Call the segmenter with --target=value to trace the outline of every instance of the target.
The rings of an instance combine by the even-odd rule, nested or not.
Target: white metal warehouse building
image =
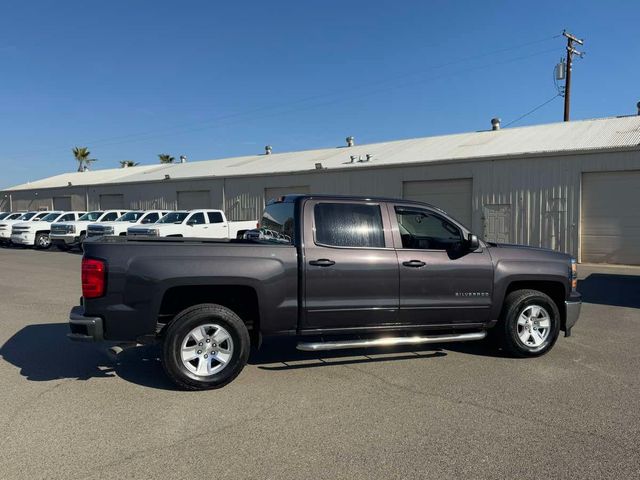
[[[640,264],[640,116],[627,116],[429,137],[372,144],[174,164],[162,164],[64,174],[10,188],[0,192],[0,211],[36,209],[95,209],[118,208],[155,209],[222,208],[233,221],[257,219],[267,199],[287,193],[326,193],[397,197],[425,201],[441,207],[487,240],[546,247],[570,253],[583,262]]]

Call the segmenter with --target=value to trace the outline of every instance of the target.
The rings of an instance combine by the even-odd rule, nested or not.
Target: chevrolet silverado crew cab
[[[12,226],[11,243],[18,245],[33,246],[39,249],[47,249],[51,246],[50,233],[53,223],[58,222],[75,221],[86,212],[51,212],[37,220],[28,221],[23,223],[16,223]]]
[[[103,340],[138,343],[161,342],[163,367],[170,378],[184,389],[218,388],[235,379],[247,361],[251,345],[258,347],[265,336],[293,336],[299,349],[309,351],[482,340],[490,333],[513,356],[534,357],[549,352],[562,330],[568,337],[580,314],[581,296],[576,291],[577,274],[575,260],[566,254],[542,249],[480,241],[466,227],[435,206],[405,200],[292,194],[267,204],[257,234],[238,240],[219,241],[178,238],[103,237],[86,243],[82,266],[82,303],[70,311],[71,340]]]
[[[168,211],[152,210],[147,211],[130,211],[113,221],[90,224],[87,230],[87,237],[111,235],[126,235],[129,227],[133,225],[141,225],[152,224],[156,222],[162,217],[168,213]]]
[[[68,250],[75,246],[82,248],[83,243],[87,235],[88,226],[93,223],[113,221],[122,216],[127,211],[117,210],[107,210],[105,211],[90,211],[83,215],[75,221],[63,222],[59,222],[52,226],[50,237],[52,243],[61,250]]]
[[[154,224],[146,227],[138,226],[132,226],[127,229],[127,235],[132,236],[175,237],[185,237],[204,238],[225,239],[241,237],[247,230],[256,228],[256,221],[228,222],[225,215],[221,210],[187,210],[170,212]]]
[[[45,216],[51,212],[45,211],[31,211],[20,214],[17,218],[11,219],[7,219],[0,221],[0,243],[11,243],[12,228],[14,224],[33,221],[37,221],[41,219]]]

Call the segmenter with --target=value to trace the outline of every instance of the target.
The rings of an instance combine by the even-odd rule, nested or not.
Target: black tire
[[[37,235],[36,233],[35,241],[34,245],[36,249],[49,249],[51,245],[51,241],[49,238],[49,234],[45,233],[38,233]]]
[[[557,305],[549,296],[539,291],[526,289],[513,291],[506,297],[499,324],[495,327],[501,335],[502,345],[511,355],[518,357],[537,357],[545,354],[553,347],[559,335],[561,319]],[[550,325],[545,338],[539,345],[531,345],[524,342],[518,332],[518,318],[530,307],[541,307],[548,314]],[[533,331],[541,327],[532,326]]]
[[[81,252],[84,252],[83,244],[85,240],[86,236],[86,234],[85,233],[81,233],[78,238],[78,247]]]
[[[58,249],[59,250],[65,252],[69,251],[70,248],[69,247],[66,243],[60,242],[61,243],[57,243],[56,246]]]
[[[179,387],[186,390],[199,390],[214,389],[222,387],[234,380],[240,373],[246,364],[249,356],[251,344],[248,330],[241,318],[228,308],[215,304],[201,304],[189,308],[178,314],[166,330],[163,341],[162,350],[162,363],[165,371],[169,378]],[[225,329],[231,336],[233,348],[229,360],[221,371],[207,376],[200,376],[189,370],[184,364],[181,357],[182,343],[192,330],[205,324],[216,324]]]

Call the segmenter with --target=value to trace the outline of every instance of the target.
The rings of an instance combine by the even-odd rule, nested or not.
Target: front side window
[[[343,247],[378,248],[385,247],[384,233],[381,213],[379,205],[340,203],[319,203],[314,208],[316,242],[323,245]]]
[[[27,212],[19,217],[17,220],[26,221],[31,220],[36,214],[36,212]]]
[[[70,221],[74,221],[75,219],[75,214],[71,213],[69,213],[64,215],[57,221],[59,222]]]
[[[187,223],[189,225],[198,225],[206,223],[205,220],[204,214],[201,212],[197,212],[192,215],[189,219]]]
[[[170,223],[178,224],[182,223],[186,219],[189,214],[188,212],[171,212],[162,217],[157,223],[165,223],[172,224]]]
[[[33,221],[40,220],[41,220],[45,217],[51,214],[47,213],[48,212],[40,212],[42,213],[38,213],[34,218],[33,216]]]
[[[126,222],[135,222],[145,213],[142,211],[132,211],[128,212],[116,219],[116,221],[121,222],[119,221]]]
[[[454,247],[459,246],[462,241],[462,235],[460,229],[450,222],[439,215],[427,210],[406,207],[396,207],[395,210],[402,240],[402,248],[412,249],[448,250]]]
[[[155,213],[150,213],[143,217],[141,221],[142,224],[146,224],[155,223],[159,218],[159,214],[154,212]]]
[[[115,221],[119,216],[118,212],[108,212],[110,213],[106,213],[100,220],[101,221]]]
[[[58,212],[52,213],[45,215],[42,219],[41,217],[41,221],[49,222],[53,222],[57,220],[60,215],[59,211]]]
[[[98,219],[103,213],[102,211],[94,211],[92,212],[88,212],[81,216],[78,220],[79,221],[97,221]]]

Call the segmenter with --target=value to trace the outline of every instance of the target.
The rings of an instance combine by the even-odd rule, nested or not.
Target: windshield
[[[20,216],[17,220],[29,220],[36,215],[37,212],[29,212]]]
[[[50,222],[54,222],[61,214],[57,212],[53,213],[48,214],[42,218],[41,217],[41,221]]]
[[[155,223],[182,223],[186,218],[189,214],[189,212],[173,212],[168,214],[163,217],[157,222]]]
[[[144,213],[143,211],[130,211],[118,218],[116,221],[121,222],[135,222],[139,220],[141,216],[145,214]]]
[[[78,220],[79,221],[97,221],[100,216],[101,216],[103,212],[101,211],[92,211],[94,212],[89,212],[81,216]]]

